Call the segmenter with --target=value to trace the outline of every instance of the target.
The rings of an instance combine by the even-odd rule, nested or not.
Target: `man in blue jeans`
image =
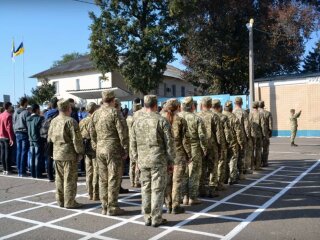
[[[20,100],[20,106],[15,112],[13,116],[13,127],[16,138],[17,149],[16,156],[16,162],[17,166],[18,174],[19,177],[26,176],[26,168],[28,155],[29,145],[28,135],[27,124],[26,120],[27,118],[30,114],[27,110],[28,101],[27,98],[23,97]]]
[[[31,159],[30,164],[31,176],[34,178],[41,178],[42,176],[41,170],[43,145],[42,140],[40,135],[40,131],[44,117],[40,116],[40,106],[37,104],[33,104],[32,107],[32,112],[31,116],[27,117],[28,137],[29,135],[30,147]]]

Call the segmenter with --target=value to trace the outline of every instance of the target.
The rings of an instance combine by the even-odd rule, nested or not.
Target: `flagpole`
[[[13,104],[17,103],[15,101],[16,97],[16,93],[15,89],[16,91],[15,84],[15,61],[13,61],[13,77],[14,91]]]
[[[24,57],[25,53],[23,53],[23,82],[24,96],[26,95],[25,90],[25,79],[24,68],[25,58]],[[22,42],[24,42],[24,38],[22,38]]]

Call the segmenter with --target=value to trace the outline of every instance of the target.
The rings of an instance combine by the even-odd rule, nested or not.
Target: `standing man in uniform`
[[[93,102],[91,102],[87,104],[86,109],[88,113],[88,116],[82,120],[81,120],[79,125],[84,144],[85,150],[85,158],[86,180],[86,185],[89,196],[89,200],[99,201],[99,178],[98,165],[96,159],[96,152],[92,149],[90,131],[92,120],[92,114],[96,111],[97,107],[97,105]]]
[[[78,208],[83,205],[75,201],[77,190],[77,186],[78,172],[77,174],[78,159],[81,159],[84,152],[83,142],[78,124],[71,116],[71,112],[72,110],[69,101],[65,99],[61,99],[58,104],[59,115],[51,121],[48,134],[48,142],[53,142],[53,157],[55,165],[56,175],[55,181],[56,185],[56,199],[59,206],[72,209],[73,208]]]
[[[251,135],[253,142],[253,155],[254,160],[253,162],[255,171],[256,170],[261,170],[261,160],[262,154],[261,156],[262,144],[262,138],[266,136],[265,129],[265,124],[263,115],[259,112],[258,107],[259,109],[259,102],[254,101],[256,102],[253,102],[252,107],[253,108],[249,115],[249,120],[251,123]]]
[[[121,121],[121,117],[118,111],[114,108],[115,104],[115,94],[113,90],[106,90],[102,92],[102,97],[103,105],[98,110],[94,112],[92,117],[91,138],[94,151],[95,149],[99,170],[99,194],[102,205],[102,214],[112,216],[123,214],[124,210],[119,208],[118,203],[118,197],[121,179],[119,174],[122,162],[122,161],[128,157],[128,136],[126,133]]]
[[[251,142],[250,135],[249,117],[247,113],[243,108],[242,110],[243,101],[241,97],[236,97],[234,102],[235,106],[233,113],[238,119],[240,123],[241,128],[243,132],[244,138],[244,149],[240,149],[239,153],[238,162],[238,167],[240,174],[240,179],[243,179],[243,174],[248,174],[253,172],[249,169],[251,162],[249,163],[246,161],[248,160],[247,155],[251,155],[250,152],[250,142],[249,144],[250,140]]]
[[[297,120],[300,116],[302,111],[301,110],[297,113],[295,113],[295,109],[291,109],[290,111],[291,115],[290,117],[291,131],[291,147],[295,147],[299,146],[295,144],[295,140],[297,132],[298,126],[298,120]]]
[[[262,114],[264,118],[265,124],[265,129],[266,135],[263,139],[262,148],[262,167],[267,167],[268,165],[269,148],[270,144],[270,139],[272,136],[273,122],[272,113],[264,109],[265,108],[265,104],[264,101],[260,101],[259,104],[259,110]]]
[[[230,101],[226,101],[224,109],[223,114],[228,117],[229,126],[230,128],[229,132],[227,136],[228,146],[228,151],[229,173],[229,182],[228,180],[229,185],[232,185],[237,183],[238,173],[237,163],[239,155],[239,150],[243,150],[245,142],[244,138],[245,138],[243,129],[242,129],[239,121],[236,116],[232,113],[233,107],[232,102]]]
[[[207,196],[212,197],[216,197],[220,195],[217,193],[218,187],[218,162],[219,158],[218,145],[218,139],[220,139],[220,120],[218,116],[211,111],[212,103],[212,99],[209,97],[203,97],[201,101],[200,110],[202,111],[197,114],[201,118],[204,123],[206,130],[207,141],[208,145],[207,156],[203,161],[202,166],[202,173],[200,181],[200,187],[199,191],[202,198]],[[205,186],[205,185],[209,176],[209,192],[207,193]]]
[[[178,115],[186,120],[190,137],[191,149],[191,153],[192,159],[190,160],[186,169],[185,182],[184,180],[183,193],[184,197],[183,202],[184,205],[191,205],[200,204],[201,202],[197,197],[199,193],[199,187],[202,170],[202,160],[206,157],[207,153],[207,145],[206,130],[203,121],[193,112],[196,110],[193,99],[192,97],[186,97],[183,102],[183,112],[178,113],[180,114]]]
[[[146,95],[144,98],[145,112],[138,117],[134,122],[132,130],[131,145],[132,156],[135,162],[136,161],[141,172],[142,196],[142,208],[144,215],[145,225],[156,227],[167,223],[167,220],[162,218],[162,211],[168,171],[172,173],[172,168],[175,156],[172,134],[170,125],[168,121],[157,113],[157,97],[154,95]]]

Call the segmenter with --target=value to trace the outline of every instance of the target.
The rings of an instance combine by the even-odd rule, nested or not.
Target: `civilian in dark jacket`
[[[43,145],[42,140],[40,134],[40,130],[44,119],[40,114],[40,107],[38,104],[34,104],[33,106],[32,104],[32,112],[31,116],[27,117],[27,121],[28,133],[30,143],[31,161],[30,163],[31,175],[34,178],[41,178],[42,176],[41,170],[42,162],[42,149]]]
[[[5,111],[4,112],[0,114],[0,158],[2,162],[3,166],[3,175],[7,175],[10,170],[11,164],[10,158],[11,156],[11,147],[13,146],[14,142],[13,122],[12,121],[12,109],[13,111],[12,105],[10,102],[6,102],[4,107]]]
[[[77,121],[78,124],[79,122],[78,112],[75,106],[75,102],[74,99],[70,98],[68,100],[70,104],[72,109],[71,116],[73,119]]]
[[[28,135],[27,124],[26,120],[27,118],[30,114],[27,110],[28,101],[27,98],[23,97],[20,100],[20,106],[15,112],[13,116],[13,128],[15,133],[17,145],[17,152],[16,159],[18,174],[19,178],[26,175],[26,169],[28,154],[29,146]]]

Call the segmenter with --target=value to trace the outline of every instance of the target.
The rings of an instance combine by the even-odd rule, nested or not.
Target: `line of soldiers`
[[[108,89],[102,93],[102,105],[98,110],[96,105],[91,103],[87,106],[89,114],[88,118],[81,123],[81,135],[79,125],[69,117],[70,105],[63,99],[59,101],[58,106],[60,115],[51,122],[48,140],[54,143],[54,158],[57,171],[56,185],[57,189],[56,194],[58,203],[61,207],[74,208],[82,206],[75,201],[77,176],[73,173],[76,169],[75,164],[80,155],[86,154],[87,177],[87,186],[89,194],[89,198],[95,200],[99,199],[102,203],[102,214],[119,215],[125,212],[118,206],[118,197],[123,171],[124,160],[130,155],[130,180],[133,187],[141,187],[142,199],[142,210],[145,220],[145,225],[157,227],[167,222],[162,216],[162,209],[164,202],[168,213],[179,214],[185,211],[181,204],[188,205],[200,204],[201,200],[197,197],[213,197],[218,196],[218,192],[226,189],[225,184],[235,184],[240,179],[245,179],[244,174],[252,174],[252,169],[259,170],[268,164],[268,155],[272,126],[272,118],[270,113],[263,109],[264,103],[254,102],[252,112],[242,110],[242,98],[236,98],[234,110],[232,101],[227,101],[223,110],[220,100],[213,100],[209,97],[204,97],[201,101],[200,112],[196,114],[196,106],[192,97],[186,97],[181,104],[177,99],[171,99],[167,101],[163,110],[158,114],[158,104],[156,95],[145,95],[144,100],[144,108],[139,103],[133,106],[133,116],[125,119],[117,107],[114,91]]]

